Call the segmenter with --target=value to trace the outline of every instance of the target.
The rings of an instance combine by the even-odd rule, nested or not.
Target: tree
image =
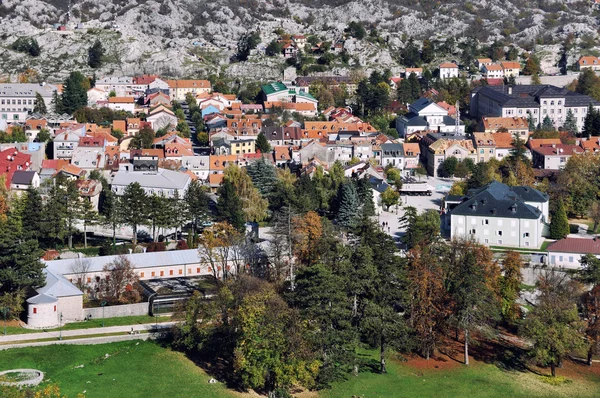
[[[472,339],[472,331],[482,332],[489,324],[499,316],[499,301],[497,287],[498,279],[500,272],[497,264],[494,260],[492,252],[486,247],[466,240],[455,240],[451,243],[450,252],[448,257],[449,265],[449,293],[453,303],[452,321],[455,327],[464,332],[464,357],[465,365],[469,365],[469,344]]]
[[[99,288],[101,297],[112,303],[131,303],[138,302],[140,298],[139,292],[137,291],[135,286],[139,279],[135,270],[135,267],[126,256],[120,256],[103,267],[103,273],[107,276],[100,280]]]
[[[77,258],[74,262],[69,269],[70,273],[74,275],[74,283],[77,288],[83,292],[87,291],[86,290],[87,282],[87,278],[90,272],[91,264],[89,259],[81,258]]]
[[[440,173],[442,177],[452,177],[455,173],[456,168],[458,164],[458,160],[456,157],[452,156],[447,158],[440,164],[439,168],[438,173]]]
[[[273,39],[267,46],[265,51],[267,56],[271,56],[281,55],[281,54],[283,50],[282,44],[275,39]]]
[[[564,130],[572,134],[577,135],[579,134],[576,120],[571,109],[568,109],[567,113],[563,127]]]
[[[401,52],[402,62],[406,67],[415,67],[420,65],[421,59],[421,55],[418,47],[415,43],[413,38],[410,38]]]
[[[41,51],[39,44],[35,38],[20,37],[9,46],[12,50],[29,54],[31,56],[36,57],[40,55]]]
[[[409,253],[409,269],[408,274],[410,298],[410,326],[416,335],[417,344],[422,356],[428,360],[439,343],[441,327],[444,319],[448,314],[446,304],[446,293],[444,284],[445,276],[445,269],[442,261],[438,261],[440,253],[437,245],[421,246],[417,245]]]
[[[310,265],[316,262],[318,257],[317,249],[317,245],[323,234],[323,227],[321,219],[318,214],[312,211],[310,211],[300,217],[301,216],[292,217],[292,226],[293,230],[292,241],[292,246],[294,250],[294,254],[302,264]]]
[[[63,91],[60,102],[60,106],[61,112],[72,114],[78,109],[87,105],[88,100],[87,95],[87,91],[89,88],[89,82],[85,76],[79,72],[71,72],[69,76],[65,81],[63,85]]]
[[[540,67],[539,62],[535,56],[531,55],[527,59],[525,67],[523,69],[523,74],[527,76],[538,74],[542,71]]]
[[[137,245],[137,236],[138,226],[144,224],[148,218],[148,197],[139,183],[135,182],[126,186],[123,193],[119,200],[119,209],[120,217],[119,217],[123,224],[131,226],[133,231],[132,241],[134,246]]]
[[[552,121],[548,115],[546,115],[543,120],[542,123],[541,130],[544,131],[555,131],[554,123]]]
[[[351,21],[345,30],[349,35],[359,40],[362,40],[366,35],[366,31],[362,25],[358,22],[354,21]]]
[[[155,243],[157,240],[157,229],[164,228],[168,227],[171,221],[171,214],[176,214],[171,212],[169,199],[163,196],[160,196],[155,193],[148,197],[147,212],[147,222],[152,231],[152,238]]]
[[[575,297],[577,293],[575,284],[569,280],[565,274],[561,275],[556,272],[552,271],[546,273],[539,278],[537,284],[540,294],[537,306],[529,313],[522,326],[522,335],[530,340],[533,345],[530,354],[541,366],[550,366],[552,378],[556,376],[556,368],[570,351],[584,346],[583,334],[584,324],[579,319]]]
[[[373,195],[373,191],[370,183],[366,175],[361,179],[355,181],[357,194],[362,212],[362,217],[370,217],[375,215],[375,205]]]
[[[390,207],[398,204],[399,203],[400,195],[398,191],[388,186],[386,190],[381,194],[381,199],[382,203],[386,208],[388,211]]]
[[[102,190],[102,199],[100,209],[100,213],[101,217],[100,222],[105,225],[111,228],[113,233],[112,236],[113,242],[113,246],[116,242],[116,231],[117,227],[121,224],[120,201],[120,197],[115,194],[112,190]]]
[[[585,331],[585,335],[587,339],[588,349],[587,362],[588,366],[592,366],[593,355],[597,355],[600,351],[600,285],[595,285],[592,290],[584,295],[584,315],[587,320],[587,326]]]
[[[80,198],[79,219],[83,222],[84,230],[83,228],[84,240],[84,248],[87,248],[87,227],[96,223],[99,219],[98,213],[91,203],[91,201],[86,198]]]
[[[244,236],[242,233],[226,222],[218,222],[203,231],[199,238],[199,253],[204,262],[210,264],[210,270],[217,281],[222,278],[224,280],[229,277],[232,266],[236,259],[239,253],[236,252],[236,248],[240,243]],[[236,271],[236,276],[240,275],[242,270],[238,268]]]
[[[47,143],[49,144],[46,144],[50,146],[53,144],[48,142],[51,140],[51,136],[49,130],[47,129],[41,129],[38,133],[35,140],[37,142],[43,143]]]
[[[581,268],[576,276],[577,280],[585,284],[595,286],[600,284],[600,259],[591,254],[587,254],[581,257],[580,262]]]
[[[597,228],[600,223],[600,202],[596,201],[595,201],[591,203],[588,215],[592,220],[594,222],[591,233],[595,233],[597,229]]]
[[[236,57],[238,61],[245,61],[247,60],[251,50],[255,48],[260,43],[261,39],[259,33],[255,31],[256,32],[248,32],[242,35],[238,41],[237,48],[237,52]]]
[[[570,233],[570,229],[567,216],[562,199],[558,199],[556,209],[552,216],[549,229],[550,239],[563,239]]]
[[[356,226],[357,218],[357,210],[359,206],[358,196],[354,184],[348,181],[343,183],[338,190],[338,196],[337,200],[338,204],[337,208],[336,221],[346,229],[351,229]]]
[[[246,167],[247,174],[250,176],[252,183],[260,193],[263,198],[269,199],[276,186],[277,176],[275,167],[263,157]]]
[[[38,113],[44,115],[47,113],[47,110],[44,98],[43,98],[39,92],[36,92],[35,104],[33,110],[34,113]]]
[[[239,231],[245,231],[245,218],[241,201],[232,182],[228,180],[224,180],[217,192],[218,198],[216,209],[217,221],[226,221]]]
[[[231,182],[240,200],[246,221],[249,222],[259,222],[265,219],[267,216],[268,201],[266,199],[262,198],[259,192],[254,186],[250,177],[245,168],[241,168],[238,166],[233,164],[226,167],[224,173],[224,181],[228,181]]]
[[[42,236],[43,231],[42,226],[42,221],[40,218],[40,209],[43,209],[43,205],[42,198],[38,190],[32,187],[29,187],[24,196],[24,205],[21,211],[22,237],[26,239],[32,239],[39,240]]]
[[[261,153],[266,154],[270,153],[271,152],[271,148],[270,144],[266,138],[266,137],[263,132],[260,132],[257,137],[255,145],[256,145],[256,149],[260,150]]]
[[[209,198],[202,186],[196,179],[190,183],[184,195],[184,203],[187,205],[189,214],[191,219],[194,233],[196,232],[199,224],[207,222],[209,219]]]
[[[343,277],[322,264],[317,264],[312,266],[301,269],[295,279],[295,289],[292,293],[290,302],[293,307],[299,310],[303,318],[311,320],[307,336],[321,363],[318,379],[319,386],[326,386],[333,381],[344,377],[352,369],[356,362],[356,346],[357,338],[356,331],[351,322],[351,309],[348,303],[345,290],[345,282]]]
[[[423,62],[427,64],[433,61],[435,54],[435,49],[434,45],[431,40],[427,39],[423,40],[423,44],[421,52],[421,59]]]
[[[100,40],[97,39],[94,43],[88,50],[88,65],[94,69],[98,68],[102,66],[105,50]]]
[[[577,83],[575,91],[582,94],[588,95],[596,100],[600,99],[600,79],[591,68],[587,68],[581,72],[577,80]]]
[[[243,298],[239,309],[236,313],[236,325],[238,329],[238,335],[234,352],[234,369],[241,379],[241,383],[244,388],[260,389],[271,392],[279,388],[288,388],[296,383],[308,387],[314,386],[314,380],[319,363],[314,359],[305,339],[305,326],[296,312],[288,307],[286,303],[271,289],[263,289],[252,293]]]
[[[155,132],[149,126],[143,126],[131,141],[130,144],[130,148],[135,149],[147,149],[152,148],[155,137]]]
[[[516,301],[520,297],[521,285],[523,279],[521,270],[523,266],[523,262],[519,253],[514,251],[509,251],[505,253],[503,261],[502,260],[503,275],[500,281],[501,313],[504,320],[509,323],[514,323],[520,316],[520,307]]]

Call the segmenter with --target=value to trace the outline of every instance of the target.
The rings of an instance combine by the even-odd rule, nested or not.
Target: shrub
[[[164,242],[151,242],[147,247],[146,252],[155,252],[166,251],[166,246]]]

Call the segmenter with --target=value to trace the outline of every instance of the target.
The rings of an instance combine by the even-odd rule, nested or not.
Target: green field
[[[81,329],[98,328],[102,327],[103,322],[101,318],[82,322],[68,323],[59,328],[39,330],[35,329],[28,329],[17,326],[7,326],[7,334],[14,334],[37,333],[44,331],[72,330]],[[129,325],[158,323],[171,321],[171,317],[159,317],[157,318],[147,315],[141,316],[133,316],[109,318],[104,319],[104,327]],[[0,334],[3,333],[3,326],[0,322]]]
[[[72,398],[85,391],[86,398],[101,397],[199,397],[212,398],[234,396],[221,384],[208,384],[209,376],[182,354],[162,347],[153,342],[135,341],[117,343],[81,346],[69,345],[59,345],[6,350],[0,352],[0,371],[16,368],[34,368],[46,372],[45,381],[59,385],[62,393]]]
[[[254,393],[245,394],[229,390],[222,383],[208,384],[209,376],[182,354],[163,347],[153,342],[133,341],[110,344],[78,346],[61,345],[15,349],[0,352],[0,371],[18,368],[36,368],[46,373],[46,381],[60,385],[62,393],[72,398],[85,391],[85,397],[199,397],[203,398],[222,397],[257,397]],[[566,361],[564,368],[558,370],[558,375],[566,377],[568,382],[558,386],[550,385],[542,381],[541,374],[548,374],[547,369],[540,372],[504,370],[493,364],[473,360],[469,368],[446,356],[444,361],[416,359],[404,362],[392,358],[388,359],[388,373],[384,375],[370,371],[368,366],[357,376],[349,376],[346,381],[334,383],[331,389],[317,393],[307,392],[299,394],[300,398],[349,398],[353,396],[366,398],[403,397],[503,397],[540,397],[597,397],[600,390],[600,363],[592,369]],[[367,352],[364,359],[376,365],[376,355]]]

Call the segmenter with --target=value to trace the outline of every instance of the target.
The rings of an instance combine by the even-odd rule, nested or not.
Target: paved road
[[[146,339],[151,336],[151,332],[165,330],[176,324],[178,322],[164,322],[157,324],[141,324],[82,329],[62,331],[62,337],[82,337],[81,339],[65,340],[58,340],[61,332],[55,330],[36,333],[31,333],[0,336],[0,350],[20,346],[50,345],[53,344],[86,344],[80,341],[104,341],[101,339],[107,339],[116,338],[112,341],[117,341],[141,338]],[[85,338],[85,336],[114,333],[121,333],[125,334],[122,336],[110,336]],[[149,332],[142,334],[128,334],[132,331]],[[47,341],[41,342],[36,340],[52,339],[57,339],[53,341]],[[5,344],[12,342],[18,342],[20,341],[26,341],[25,343]]]

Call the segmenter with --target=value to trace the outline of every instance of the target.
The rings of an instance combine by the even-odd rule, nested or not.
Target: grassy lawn
[[[134,341],[117,343],[79,346],[69,345],[62,345],[16,349],[0,351],[0,371],[18,368],[34,368],[45,372],[45,380],[59,385],[63,394],[71,398],[84,391],[87,398],[102,397],[199,397],[207,398],[230,397],[238,395],[228,391],[222,383],[208,384],[209,376],[182,354],[161,347],[154,342]]]
[[[388,360],[388,373],[384,375],[366,371],[355,377],[351,377],[346,381],[334,384],[331,389],[320,392],[319,396],[323,398],[347,398],[352,396],[373,398],[380,397],[400,397],[404,398],[415,397],[517,397],[597,397],[600,390],[600,377],[592,375],[584,379],[573,380],[567,384],[555,386],[544,383],[539,375],[528,371],[523,372],[503,370],[493,364],[475,361],[468,367],[446,358],[446,362],[434,361],[425,368],[421,366],[411,366],[411,361],[405,363],[395,360]],[[426,361],[420,360],[421,365]],[[561,375],[560,368],[557,375]]]
[[[160,317],[156,318],[148,315],[142,316],[133,316],[109,318],[104,319],[104,327],[143,324],[149,324],[157,322],[166,322],[174,320],[170,317]],[[102,327],[102,318],[80,322],[68,323],[62,326],[62,330],[68,330],[85,329]],[[39,330],[26,329],[19,326],[7,326],[7,334],[37,333],[43,331],[58,331],[60,328]],[[0,334],[3,333],[3,326],[0,322]]]

